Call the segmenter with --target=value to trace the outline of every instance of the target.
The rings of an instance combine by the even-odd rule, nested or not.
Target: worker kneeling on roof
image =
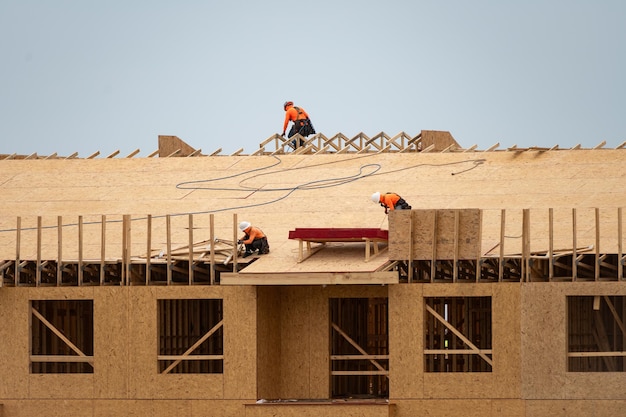
[[[374,203],[380,203],[381,206],[385,208],[385,214],[387,214],[389,210],[393,210],[396,209],[401,210],[406,209],[410,210],[411,206],[401,197],[398,194],[389,192],[382,195],[379,191],[372,194],[371,198]]]
[[[254,227],[248,221],[242,221],[239,225],[239,229],[244,232],[244,236],[236,243],[240,244],[244,244],[246,249],[243,258],[247,257],[258,251],[258,254],[268,254],[270,249],[267,238],[261,229]]]

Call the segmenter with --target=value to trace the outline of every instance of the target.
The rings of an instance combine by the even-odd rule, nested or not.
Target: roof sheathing
[[[601,217],[611,224],[617,207],[626,207],[624,149],[586,150],[483,152],[326,154],[310,155],[213,156],[197,158],[165,158],[6,160],[0,161],[0,191],[4,197],[0,212],[0,259],[13,259],[16,251],[16,218],[21,217],[22,258],[35,255],[37,216],[41,216],[44,229],[42,250],[44,258],[56,259],[56,226],[60,215],[68,226],[63,233],[64,254],[74,257],[77,239],[74,227],[79,216],[92,225],[87,227],[85,257],[99,258],[99,223],[105,214],[108,221],[118,222],[125,213],[136,219],[154,216],[153,237],[155,245],[162,245],[165,240],[161,218],[171,214],[174,223],[172,235],[174,247],[187,244],[187,217],[193,213],[196,240],[208,239],[208,214],[214,214],[216,235],[232,239],[234,214],[261,227],[269,236],[272,252],[267,259],[297,259],[297,243],[288,239],[288,231],[296,227],[331,227],[387,228],[387,220],[382,210],[369,200],[373,191],[394,191],[403,196],[415,209],[466,208],[483,208],[483,247],[486,252],[499,234],[500,210],[507,209],[507,221],[516,224],[515,213],[529,207],[532,218],[545,218],[549,207],[561,213],[554,227],[563,235],[562,244],[568,243],[572,208],[578,208],[580,239],[595,237],[592,207],[601,208]],[[133,255],[145,254],[145,230],[138,221],[132,232]],[[114,236],[107,240],[107,252],[114,256],[120,252],[121,239],[117,240],[116,223],[106,227]],[[602,235],[615,235],[615,227],[602,228]],[[607,237],[606,245],[614,245],[615,237]]]

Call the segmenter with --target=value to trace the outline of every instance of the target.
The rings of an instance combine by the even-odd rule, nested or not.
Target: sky
[[[140,149],[139,158],[158,149],[158,135],[175,135],[207,155],[219,149],[226,155],[243,148],[245,153],[254,152],[264,140],[282,131],[285,101],[290,100],[307,111],[317,132],[329,137],[341,133],[350,138],[362,132],[370,137],[382,132],[392,136],[402,132],[414,137],[422,130],[448,130],[461,146],[486,149],[498,143],[500,148],[517,147],[594,147],[606,140],[606,147],[616,147],[626,140],[626,0],[445,0],[364,0],[360,1],[318,0],[309,2],[213,0],[106,0],[0,0],[0,119],[2,130],[0,154],[51,154],[88,156],[99,151],[103,157],[120,150],[121,157]]]

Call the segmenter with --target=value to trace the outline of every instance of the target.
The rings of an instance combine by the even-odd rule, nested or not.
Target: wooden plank
[[[41,255],[42,233],[42,217],[37,215],[37,245],[36,276],[36,286],[41,286],[41,261],[42,263]]]
[[[192,286],[193,280],[193,275],[194,273],[193,268],[194,264],[193,251],[194,246],[193,235],[193,214],[188,214],[188,244],[189,250],[188,255],[189,253],[188,274],[188,284]]]
[[[84,236],[83,229],[83,217],[81,214],[78,218],[78,284],[80,287],[83,283],[83,240]]]
[[[214,222],[214,214],[211,213],[209,217],[209,226],[210,244],[209,242],[210,250],[210,284],[215,286],[215,245]]]
[[[146,234],[146,264],[145,268],[146,272],[145,282],[147,286],[151,281],[151,257],[152,249],[151,245],[152,237],[152,214],[147,215]]]
[[[595,260],[594,277],[595,281],[599,281],[600,271],[600,217],[599,208],[594,208],[595,220]]]
[[[238,260],[238,243],[237,245],[238,237],[238,220],[237,213],[233,213],[233,273],[236,273],[238,270],[237,266]]]
[[[101,237],[100,246],[101,250],[100,257],[100,285],[104,285],[105,281],[105,275],[106,253],[106,215],[101,215]]]
[[[500,227],[500,238],[499,251],[498,274],[498,280],[500,283],[503,279],[504,269],[504,260],[505,240],[506,218],[506,210],[502,208],[501,212]]]
[[[413,235],[414,225],[414,211],[409,211],[408,222],[409,220],[408,227],[409,232],[408,241],[408,246],[407,244],[408,252],[407,256],[408,278],[408,283],[413,283],[413,277],[414,273],[413,268],[413,263],[414,243]]]
[[[16,222],[16,249],[15,268],[14,285],[17,287],[20,281],[20,269],[21,271],[20,263],[21,229],[21,218],[22,217],[18,216]]]
[[[171,238],[172,231],[171,228],[171,215],[167,214],[166,217],[166,245],[167,253],[166,257],[167,263],[167,285],[172,285],[172,264],[171,243],[172,245]]]
[[[618,221],[618,233],[617,237],[618,241],[618,281],[624,280],[623,270],[624,266],[623,243],[623,226],[622,207],[619,207],[617,213]]]
[[[577,266],[578,262],[577,257],[577,223],[576,208],[573,208],[572,211],[572,265],[572,281],[577,281]]]
[[[56,282],[56,286],[60,286],[62,281],[62,267],[63,257],[62,252],[63,254],[62,233],[63,226],[62,221],[62,216],[57,216],[57,265]]]
[[[346,285],[352,284],[355,285],[372,284],[377,285],[399,283],[398,275],[396,271],[381,271],[377,272],[331,272],[287,273],[222,273],[220,285],[253,285],[257,286],[270,285]]]
[[[453,241],[453,245],[454,249],[453,250],[454,254],[453,259],[453,281],[455,284],[458,280],[458,273],[459,251],[459,231],[460,215],[458,210],[454,210],[454,224]]]
[[[549,250],[548,254],[549,266],[549,276],[547,280],[552,281],[554,277],[554,212],[553,208],[549,208]]]

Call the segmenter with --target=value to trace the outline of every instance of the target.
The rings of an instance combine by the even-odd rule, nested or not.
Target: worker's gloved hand
[[[285,133],[284,131],[281,135],[281,137],[283,137],[284,139],[285,135]]]
[[[241,239],[237,241],[237,244],[242,244],[243,242]]]
[[[388,208],[385,208],[385,214],[388,214]]]

